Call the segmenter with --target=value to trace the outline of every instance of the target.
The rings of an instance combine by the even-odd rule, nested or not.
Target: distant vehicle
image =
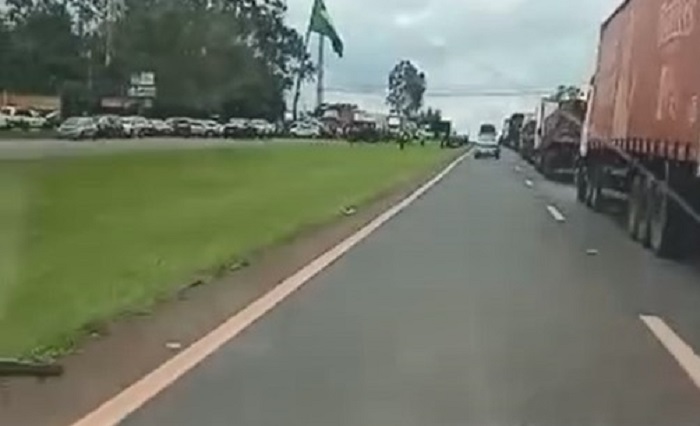
[[[585,118],[586,108],[586,101],[579,99],[569,99],[556,102],[542,101],[538,113],[537,119],[538,127],[535,137],[534,162],[537,169],[546,177],[552,177],[556,175],[568,174],[573,176],[575,169],[575,163],[578,152],[581,135],[581,124]]]
[[[501,134],[502,144],[516,151],[517,152],[520,148],[521,131],[525,120],[525,114],[519,113],[515,113],[505,120],[504,125],[503,133]]]
[[[496,127],[492,124],[489,124],[485,123],[480,126],[479,135],[490,135],[497,136],[497,131]]]
[[[519,151],[522,158],[529,162],[532,162],[534,157],[535,141],[535,136],[537,128],[537,122],[534,114],[526,115],[520,134]]]
[[[98,130],[97,137],[104,138],[122,138],[126,136],[126,133],[120,117],[113,115],[105,115],[96,118],[96,123]]]
[[[296,122],[291,125],[289,132],[292,136],[298,138],[317,138],[321,137],[321,127],[315,123],[301,122]]]
[[[168,136],[172,135],[173,131],[172,126],[165,121],[160,119],[151,119],[150,123],[153,129],[153,134],[156,136]]]
[[[143,137],[148,136],[152,134],[153,129],[148,119],[144,117],[138,116],[132,116],[128,117],[122,117],[122,123],[128,131],[128,137]]]
[[[208,133],[207,134],[208,130],[207,126],[203,120],[190,119],[190,132],[189,137],[207,137]]]
[[[10,123],[9,118],[7,115],[0,113],[0,130],[2,130],[10,128]]]
[[[263,119],[254,119],[250,121],[250,125],[254,131],[256,136],[264,138],[267,137],[271,137],[275,134],[276,129],[275,125]]]
[[[495,132],[491,132],[487,131],[479,134],[475,143],[474,152],[474,157],[477,159],[485,157],[491,157],[496,159],[500,159],[500,148],[498,139]]]
[[[224,130],[222,125],[213,120],[201,120],[200,122],[204,127],[204,136],[209,137],[219,137],[223,136]]]
[[[227,138],[235,138],[250,137],[254,136],[254,131],[252,128],[248,119],[240,118],[231,118],[224,126],[224,136]]]
[[[26,109],[13,106],[5,106],[0,109],[0,114],[4,116],[10,127],[25,129],[39,129],[45,127],[47,122],[46,118],[36,111],[30,109]]]
[[[192,124],[190,119],[181,117],[175,118],[170,118],[165,121],[172,129],[172,135],[179,137],[190,137],[192,132]]]
[[[76,140],[85,139],[96,139],[98,135],[98,127],[95,119],[91,117],[70,117],[60,125],[58,129],[58,137],[63,138]]]

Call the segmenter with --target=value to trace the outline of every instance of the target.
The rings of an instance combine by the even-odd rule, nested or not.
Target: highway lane
[[[700,281],[693,265],[659,261],[627,239],[622,230],[611,220],[576,205],[571,188],[542,181],[526,166],[518,173],[519,161],[508,153],[502,162],[468,160],[452,172],[448,178],[228,344],[125,420],[124,425],[328,425],[691,425],[700,420],[700,390],[640,319],[640,314],[654,314],[665,320],[694,348],[700,348]],[[547,206],[554,206],[566,219],[556,221]]]
[[[122,139],[73,141],[53,139],[41,140],[16,140],[0,139],[0,160],[32,159],[48,157],[86,155],[95,155],[134,151],[144,151],[182,149],[195,149],[225,147],[260,146],[277,143],[310,143],[309,140],[280,139],[258,140],[245,140],[201,138],[170,138],[154,137],[156,138],[132,139]]]

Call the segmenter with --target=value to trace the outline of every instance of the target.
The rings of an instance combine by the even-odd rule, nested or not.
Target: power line
[[[551,89],[490,89],[476,88],[468,89],[463,87],[459,88],[454,89],[444,88],[426,91],[425,97],[448,97],[457,98],[480,97],[514,97],[543,96],[551,93]],[[329,87],[324,90],[329,93],[358,95],[381,96],[385,96],[387,91],[385,88],[369,89],[355,88]]]

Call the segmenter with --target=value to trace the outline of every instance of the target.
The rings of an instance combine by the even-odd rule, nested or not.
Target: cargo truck
[[[623,195],[626,202],[626,229],[632,238],[647,246],[659,257],[676,257],[684,254],[695,245],[698,227],[700,195],[700,56],[697,52],[700,41],[700,4],[695,0],[627,0],[622,3],[602,25],[596,69],[590,90],[588,111],[580,144],[580,156],[576,176],[578,199],[598,211],[605,204],[605,199],[615,194]]]
[[[540,103],[537,114],[537,128],[534,145],[534,161],[537,168],[545,177],[552,177],[556,175],[573,175],[575,171],[576,159],[581,137],[581,123],[584,118],[586,110],[586,100],[574,98],[557,101],[545,99]]]
[[[505,120],[504,125],[504,129],[501,137],[503,145],[512,149],[518,152],[520,143],[521,133],[525,118],[525,114],[519,113],[515,113]]]

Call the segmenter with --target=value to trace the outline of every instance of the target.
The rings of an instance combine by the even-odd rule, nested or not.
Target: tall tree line
[[[285,92],[290,89],[297,71],[307,78],[313,77],[313,64],[304,48],[302,36],[285,22],[286,0],[8,0],[0,16],[0,89],[15,91],[80,97],[92,101],[104,96],[125,95],[130,74],[149,70],[156,74],[157,96],[154,109],[157,114],[175,114],[239,116],[279,118],[285,110]]]

